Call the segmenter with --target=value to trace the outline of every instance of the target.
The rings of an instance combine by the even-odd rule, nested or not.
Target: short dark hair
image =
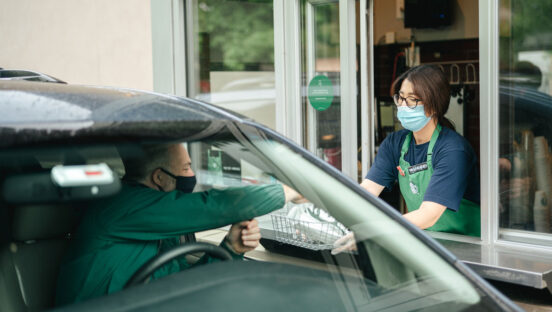
[[[421,65],[409,69],[398,77],[393,83],[391,89],[391,96],[398,93],[404,80],[408,79],[412,83],[415,94],[423,101],[424,109],[426,113],[431,112],[437,117],[439,123],[454,130],[455,128],[451,121],[444,116],[448,110],[450,102],[450,85],[448,79],[443,71],[437,65]]]
[[[139,156],[133,155],[133,157],[124,157],[123,162],[125,169],[125,173],[124,180],[131,181],[139,181],[145,179],[156,169],[161,167],[165,168],[169,166],[171,161],[170,144],[149,144],[141,146],[143,153]]]

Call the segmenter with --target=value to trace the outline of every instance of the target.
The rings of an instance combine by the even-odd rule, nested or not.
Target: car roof
[[[190,99],[137,90],[107,87],[72,85],[22,81],[0,81],[0,146],[26,145],[30,143],[64,142],[64,140],[84,140],[101,141],[126,138],[162,138],[197,139],[216,134],[229,122],[243,122],[245,118],[212,105]]]

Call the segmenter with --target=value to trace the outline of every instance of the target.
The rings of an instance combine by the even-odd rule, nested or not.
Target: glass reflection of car
[[[88,202],[118,192],[124,170],[121,158],[139,155],[145,143],[184,142],[191,155],[199,181],[195,191],[251,184],[285,183],[303,194],[310,203],[287,206],[282,210],[260,218],[265,247],[251,252],[265,260],[225,261],[195,266],[187,270],[101,297],[57,308],[61,311],[124,311],[147,310],[163,311],[184,310],[233,311],[255,310],[272,311],[515,311],[520,309],[424,233],[408,223],[394,210],[362,189],[335,169],[270,129],[211,105],[187,99],[131,90],[43,83],[0,81],[0,133],[1,137],[0,166],[2,181],[0,268],[0,311],[32,311],[52,308],[57,275],[62,255],[78,223],[78,214]],[[82,180],[77,183],[60,183],[58,173],[90,167],[109,176],[104,182]],[[330,250],[335,239],[347,231],[355,232],[357,251],[331,255]]]
[[[533,218],[532,210],[530,215],[520,199],[524,196],[533,203],[539,188],[543,187],[542,174],[547,171],[541,160],[546,158],[548,147],[552,142],[552,97],[546,86],[541,87],[542,81],[541,71],[535,66],[527,62],[523,62],[530,72],[511,72],[501,73],[501,79],[499,87],[500,145],[499,153],[500,157],[500,223],[502,227],[531,231],[548,232],[547,225],[537,222],[538,217]]]
[[[502,127],[504,131],[501,134],[502,144],[511,145],[514,140],[519,141],[519,137],[522,130],[530,130],[535,136],[544,136],[548,142],[552,142],[552,125],[550,121],[552,117],[552,96],[546,93],[539,91],[537,88],[525,86],[520,84],[502,84],[499,86],[500,108],[501,123],[513,125],[510,127]]]

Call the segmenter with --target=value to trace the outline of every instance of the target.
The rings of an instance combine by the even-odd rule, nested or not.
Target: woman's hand
[[[353,232],[351,232],[340,238],[334,242],[334,249],[331,250],[331,254],[334,255],[341,253],[345,251],[356,251],[357,249],[355,237]]]

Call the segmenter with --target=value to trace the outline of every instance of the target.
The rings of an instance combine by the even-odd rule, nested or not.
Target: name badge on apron
[[[413,174],[417,172],[423,171],[428,169],[428,166],[426,162],[418,164],[409,167],[408,169],[408,173],[411,174]]]

